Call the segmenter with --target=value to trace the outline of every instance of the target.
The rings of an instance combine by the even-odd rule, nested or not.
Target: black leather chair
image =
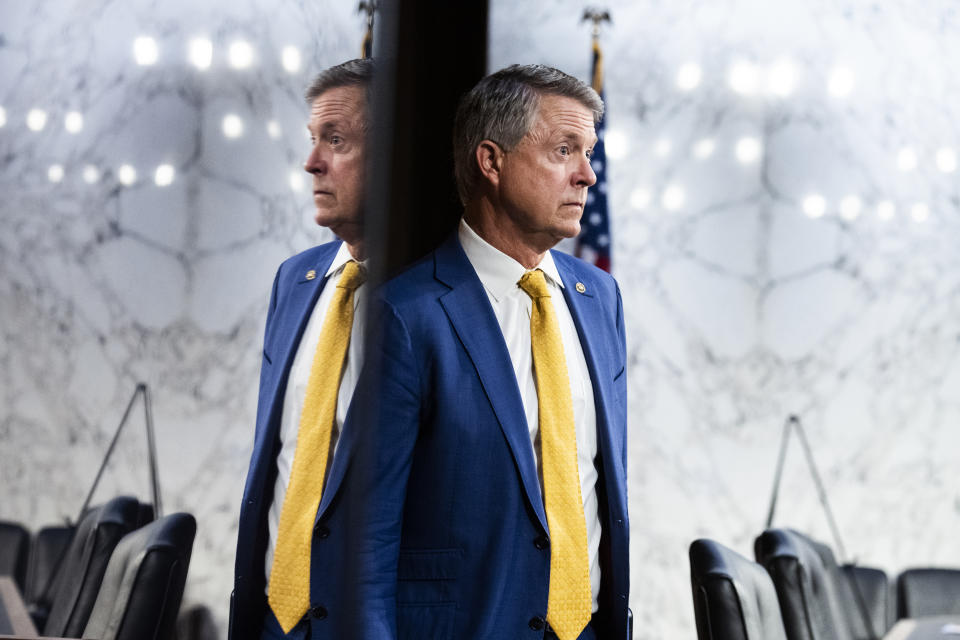
[[[139,528],[154,521],[155,517],[154,506],[150,503],[141,502],[139,505],[139,510],[137,526],[136,528]]]
[[[885,572],[879,569],[849,565],[838,566],[832,549],[827,545],[795,532],[801,536],[817,553],[836,587],[839,603],[839,607],[855,640],[874,640],[883,636],[893,623],[890,586]]]
[[[51,589],[53,576],[56,568],[60,566],[76,530],[76,526],[52,526],[43,528],[35,534],[31,548],[24,594],[24,599],[27,604],[37,606],[48,611],[50,604],[49,597],[43,598]]]
[[[136,527],[140,513],[139,501],[131,497],[117,497],[98,507],[90,509],[77,525],[76,532],[54,577],[49,593],[49,613],[42,625],[43,636],[73,637],[78,639],[86,626],[100,587],[110,557],[119,540]]]
[[[841,592],[845,610],[857,612],[848,616],[855,640],[869,640],[883,636],[892,626],[895,620],[895,611],[893,603],[893,591],[887,575],[882,569],[844,564],[840,568],[844,581]],[[869,625],[864,621],[861,607],[865,610]]]
[[[904,571],[897,579],[898,617],[907,618],[960,614],[960,569],[932,568],[917,568]]]
[[[790,529],[772,529],[764,532],[755,540],[755,557],[767,570],[775,586],[788,640],[855,640],[850,618],[857,613],[844,598],[842,591],[843,579],[830,548]]]
[[[776,593],[770,577],[762,567],[728,548],[711,540],[699,539],[692,543],[690,549],[691,580],[697,630],[699,640],[786,640],[787,636],[782,622]]]
[[[165,640],[172,638],[187,575],[197,523],[191,514],[178,513],[166,516],[125,536],[114,550],[83,637],[101,640]]]
[[[0,521],[0,575],[10,576],[17,585],[21,593],[24,593],[30,545],[30,532],[21,525],[13,522]]]

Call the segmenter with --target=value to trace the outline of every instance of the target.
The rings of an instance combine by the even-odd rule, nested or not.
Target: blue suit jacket
[[[240,512],[234,587],[231,603],[229,636],[231,640],[258,639],[266,608],[264,560],[268,542],[267,516],[272,500],[277,471],[275,462],[279,447],[279,427],[288,375],[302,335],[327,279],[325,275],[342,243],[335,241],[305,251],[285,261],[277,272],[267,316],[260,381],[254,445]],[[343,613],[340,591],[330,576],[342,573],[345,539],[342,512],[336,508],[336,498],[345,475],[349,453],[348,440],[342,436],[332,464],[316,519],[311,559],[311,603],[322,616],[312,618],[311,638],[336,638],[329,629]],[[315,270],[316,277],[307,280],[306,273]]]
[[[496,640],[543,637],[549,577],[549,534],[524,409],[507,348],[484,288],[454,234],[441,247],[383,286],[378,305],[382,335],[380,367],[367,369],[366,387],[380,403],[364,421],[363,435],[354,446],[356,464],[366,469],[357,531],[357,619],[366,640],[463,638]],[[627,638],[629,584],[626,479],[626,394],[624,329],[619,291],[613,277],[566,254],[552,254],[565,285],[564,293],[582,345],[593,385],[598,431],[602,582],[599,614],[603,627],[600,638]]]

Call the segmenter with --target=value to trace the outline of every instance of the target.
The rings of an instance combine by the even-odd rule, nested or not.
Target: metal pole
[[[827,518],[841,562],[845,562],[855,568],[855,563],[847,561],[847,556],[824,486],[813,456],[812,451],[801,423],[798,418],[793,417],[797,433],[800,439],[811,474],[816,486],[819,498]],[[874,640],[878,637],[873,627],[864,597],[859,584],[852,572],[846,576],[855,598],[858,609],[866,631],[870,640]]]
[[[778,460],[775,472],[774,484],[767,517],[765,529],[771,528],[775,513],[784,465],[789,442],[789,438],[792,426],[799,423],[796,416],[792,415],[785,421]]]
[[[137,396],[141,391],[141,387],[139,384],[133,393],[116,430],[96,476],[77,517],[76,522],[79,522],[89,506],[92,497],[113,452],[122,430],[126,423],[129,417]]]
[[[149,458],[150,476],[152,490],[154,503],[154,509],[155,519],[159,519],[163,515],[159,485],[156,450],[154,432],[151,396],[148,388],[145,383],[140,383],[137,389],[142,391],[144,399],[145,420]]]
[[[837,547],[839,554],[842,559],[846,559],[847,556],[841,539],[837,525],[830,507],[825,489],[814,459],[802,425],[797,419],[795,423],[797,433],[803,447],[809,468],[817,489],[819,499],[823,507]]]

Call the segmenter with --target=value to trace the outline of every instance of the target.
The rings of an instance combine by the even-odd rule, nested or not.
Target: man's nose
[[[327,162],[320,152],[318,145],[313,148],[304,165],[305,171],[312,174],[324,174],[327,170]]]
[[[578,167],[574,177],[575,185],[588,187],[592,186],[596,183],[597,178],[592,166],[590,158],[584,156]]]

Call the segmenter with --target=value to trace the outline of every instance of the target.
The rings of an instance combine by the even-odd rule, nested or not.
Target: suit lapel
[[[307,279],[306,274],[310,269],[317,274],[325,274],[337,253],[340,242],[324,245],[312,262],[304,262],[290,267],[296,271],[285,275],[288,291],[284,299],[278,302],[278,307],[274,315],[274,328],[268,339],[273,352],[274,366],[279,369],[272,381],[272,388],[269,393],[270,405],[267,414],[267,427],[260,432],[260,439],[255,445],[259,451],[273,452],[278,433],[283,402],[290,370],[301,338],[320,294],[327,281],[327,277]],[[272,462],[273,456],[272,452],[267,458]]]
[[[540,492],[534,454],[525,417],[525,412],[508,350],[488,297],[481,283],[454,234],[435,253],[436,278],[452,289],[442,295],[439,300],[474,366],[516,462],[526,494],[545,531],[547,524]]]
[[[621,461],[619,443],[614,442],[614,434],[610,419],[613,396],[613,366],[608,362],[607,351],[600,342],[612,328],[608,328],[611,319],[605,316],[598,297],[593,294],[595,280],[570,257],[554,251],[553,255],[564,284],[563,294],[571,313],[583,350],[594,392],[598,441],[602,461],[605,466],[606,489],[609,505],[626,505],[621,483],[613,479],[625,477]],[[590,283],[582,287],[576,285]]]

